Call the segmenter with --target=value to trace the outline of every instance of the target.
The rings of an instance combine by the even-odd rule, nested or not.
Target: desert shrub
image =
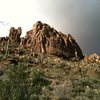
[[[82,78],[76,81],[77,80],[73,81],[73,91],[75,94],[76,100],[99,100],[100,96],[100,80],[98,79],[91,78],[87,77],[83,77],[85,78]]]
[[[63,67],[62,68],[66,67],[66,63],[65,62],[61,62],[63,63],[60,63],[59,67]]]
[[[21,99],[26,100],[27,97],[28,99],[28,84],[27,79],[29,75],[27,71],[25,70],[27,69],[25,65],[20,64],[18,65],[12,65],[8,66],[7,71],[6,69],[5,75],[6,77],[1,80],[0,83],[0,89],[1,93],[0,91],[0,96],[2,99],[3,100],[23,100]]]
[[[4,78],[0,78],[0,100],[37,100],[37,99],[39,96],[41,92],[43,86],[45,86],[49,84],[49,81],[48,81],[44,78],[42,73],[38,71],[34,71],[30,72],[32,71],[24,64],[21,64],[21,63],[17,65],[12,65],[8,66],[8,67],[4,74]],[[32,77],[31,75],[32,72]]]
[[[53,98],[52,97],[53,93],[52,92],[52,88],[49,86],[43,86],[42,88],[42,92],[40,98],[39,96],[39,100],[52,100]]]
[[[55,87],[55,92],[54,90],[55,94],[55,98],[58,100],[70,100],[71,98],[72,87],[65,85],[59,85]]]
[[[32,94],[40,95],[41,91],[43,86],[45,86],[49,85],[50,82],[44,78],[44,74],[42,72],[38,71],[33,71],[32,76],[31,74],[32,78]]]
[[[57,100],[71,100],[72,96],[73,86],[72,87],[72,82],[69,78],[69,80],[65,80],[65,83],[58,85],[57,84],[54,88],[54,95]]]

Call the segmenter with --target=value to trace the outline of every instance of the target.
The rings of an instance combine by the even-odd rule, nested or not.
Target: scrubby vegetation
[[[12,57],[13,60],[9,60],[9,56],[7,59],[3,59],[3,57],[1,54],[0,59],[0,66],[2,73],[0,75],[0,100],[99,100],[100,98],[100,63],[92,62],[87,62],[83,60],[76,62],[69,61],[59,58],[53,56],[45,57],[40,55],[35,57],[33,55],[28,57],[24,55],[24,56],[19,55],[21,56],[16,60],[17,63],[14,62],[15,58]]]

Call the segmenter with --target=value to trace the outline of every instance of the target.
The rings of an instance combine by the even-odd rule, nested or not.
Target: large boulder
[[[48,25],[39,21],[37,23],[33,25],[33,29],[27,32],[27,33],[24,39],[23,40],[23,45],[24,45],[28,48],[30,48],[31,52],[41,53],[50,55],[54,55],[59,56],[70,59],[71,58],[79,58],[79,59],[83,58],[82,50],[81,49],[73,37],[69,34],[68,35],[61,33],[63,32],[58,32],[53,28],[52,28]]]

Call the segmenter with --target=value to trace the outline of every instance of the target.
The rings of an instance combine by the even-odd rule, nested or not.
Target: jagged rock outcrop
[[[9,31],[9,37],[0,37],[0,53],[2,53],[6,55],[6,53],[10,52],[9,53],[11,54],[12,52],[13,54],[16,53],[16,47],[19,47],[20,41],[21,43],[21,38],[20,38],[22,31],[21,27],[18,27],[18,29],[16,29],[13,27],[11,27]]]
[[[31,52],[41,53],[51,55],[61,56],[62,57],[71,59],[69,58],[83,58],[83,55],[81,50],[78,44],[77,44],[75,40],[70,34],[66,35],[61,32],[57,32],[54,28],[52,28],[48,25],[40,22],[39,20],[37,23],[33,25],[33,29],[27,32],[27,33],[25,37],[21,42],[21,44],[22,44],[31,50]]]
[[[22,31],[21,27],[18,27],[18,29],[16,29],[13,27],[11,27],[9,31],[9,40],[10,44],[16,44],[14,45],[20,44],[21,38],[20,40],[21,33],[22,35]]]
[[[20,37],[22,33],[22,31],[21,27],[18,27],[18,29],[16,29],[13,27],[11,27],[9,31],[9,37],[0,37],[0,45],[2,45],[2,46],[6,44],[9,39],[10,44],[13,45],[11,44],[17,45],[18,44],[19,45],[21,41],[21,38]]]

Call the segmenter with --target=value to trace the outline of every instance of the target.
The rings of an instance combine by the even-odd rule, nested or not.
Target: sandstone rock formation
[[[83,58],[83,55],[81,50],[79,46],[76,42],[75,40],[70,34],[66,35],[61,32],[57,32],[54,28],[52,28],[48,25],[39,21],[37,23],[33,25],[33,29],[27,32],[26,36],[25,37],[22,42],[20,43],[24,45],[31,50],[31,52],[41,53],[51,55],[61,56],[62,57],[71,59],[69,58],[81,58],[79,59]]]

